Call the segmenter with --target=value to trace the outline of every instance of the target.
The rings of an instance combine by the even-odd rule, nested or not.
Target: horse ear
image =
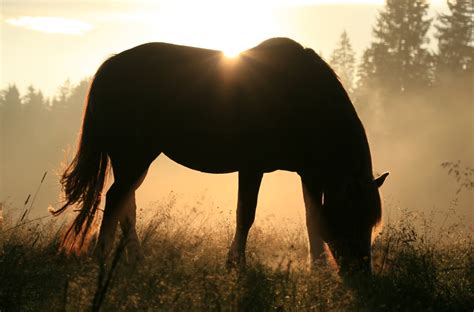
[[[377,186],[377,187],[381,187],[384,182],[386,178],[389,174],[388,172],[387,172],[383,174],[379,177],[374,180],[374,181]]]

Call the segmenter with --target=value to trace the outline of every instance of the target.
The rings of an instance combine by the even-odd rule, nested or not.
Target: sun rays
[[[158,41],[222,50],[227,57],[235,57],[242,51],[252,47],[267,38],[278,35],[279,31],[278,25],[272,14],[272,7],[268,5],[262,5],[246,3],[242,4],[229,2],[205,1],[186,4],[186,11],[179,1],[158,6],[153,12],[148,12],[141,18],[149,25],[149,30]]]

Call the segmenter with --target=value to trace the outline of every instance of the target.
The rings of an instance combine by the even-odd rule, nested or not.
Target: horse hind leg
[[[314,185],[310,181],[302,179],[302,187],[306,213],[306,221],[309,243],[309,260],[310,268],[314,269],[317,262],[324,259],[324,242],[320,234],[321,229],[320,222],[321,222],[320,213],[322,205],[322,190]]]
[[[121,229],[123,234],[123,238],[126,245],[127,258],[130,263],[136,263],[144,258],[143,254],[138,237],[136,229],[136,207],[135,191],[142,183],[146,176],[146,170],[136,183],[132,189],[134,189],[127,198],[124,208],[123,213],[120,214],[119,219]]]
[[[239,174],[238,199],[236,219],[236,232],[228,254],[227,263],[227,269],[238,268],[245,268],[245,249],[249,231],[254,221],[259,189],[263,173],[257,172],[244,172],[240,171]]]
[[[138,239],[135,228],[136,220],[135,190],[139,187],[145,176],[148,167],[151,161],[136,160],[111,157],[112,166],[114,174],[114,182],[106,196],[106,203],[98,240],[95,252],[95,256],[102,261],[106,259],[112,248],[118,222],[120,221],[128,253],[130,258],[140,258],[137,254],[139,247]]]
[[[117,207],[119,203],[118,196],[119,191],[118,186],[115,182],[107,192],[106,197],[106,202],[103,215],[98,238],[97,244],[95,248],[94,255],[101,262],[105,260],[108,256],[112,248],[117,225],[118,221],[117,212]]]

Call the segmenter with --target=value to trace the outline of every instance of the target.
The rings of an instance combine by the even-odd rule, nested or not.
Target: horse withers
[[[77,154],[61,178],[66,201],[56,215],[73,205],[78,206],[79,212],[64,238],[64,244],[82,248],[97,212],[109,165],[113,168],[114,182],[108,191],[95,253],[101,259],[106,258],[112,247],[117,225],[121,225],[129,259],[140,259],[142,255],[136,229],[135,190],[140,186],[152,161],[162,153],[186,167],[209,173],[239,172],[236,232],[228,254],[227,266],[238,267],[245,265],[245,249],[248,233],[254,220],[259,188],[263,174],[277,170],[286,170],[298,173],[302,181],[311,258],[315,261],[322,256],[324,242],[328,245],[342,271],[371,271],[371,232],[381,218],[381,204],[378,190],[387,174],[374,180],[369,147],[364,129],[348,96],[333,70],[314,51],[286,38],[272,38],[232,59],[226,57],[219,51],[162,43],[148,43],[125,51],[106,60],[98,70],[90,86],[83,121],[82,131]]]

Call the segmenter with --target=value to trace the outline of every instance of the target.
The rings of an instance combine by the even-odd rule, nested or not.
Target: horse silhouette
[[[333,70],[313,51],[288,38],[272,38],[232,59],[226,57],[219,51],[162,43],[149,43],[138,46],[111,57],[100,66],[90,86],[83,121],[82,132],[77,154],[61,178],[66,202],[55,214],[59,214],[72,205],[79,205],[79,212],[64,238],[64,243],[82,247],[98,209],[109,163],[113,170],[114,182],[108,191],[95,253],[101,259],[106,258],[112,247],[117,225],[121,225],[129,258],[139,260],[142,256],[136,229],[135,191],[141,184],[152,161],[162,153],[178,163],[193,169],[210,173],[227,173],[239,171],[236,232],[228,254],[227,265],[231,267],[245,266],[245,249],[248,233],[254,220],[259,188],[263,174],[281,169],[299,173],[302,181],[311,259],[315,262],[323,253],[323,243],[327,243],[341,271],[360,270],[371,273],[371,238],[373,227],[381,220],[381,204],[378,190],[387,174],[374,180],[369,147],[364,129],[348,96]]]

